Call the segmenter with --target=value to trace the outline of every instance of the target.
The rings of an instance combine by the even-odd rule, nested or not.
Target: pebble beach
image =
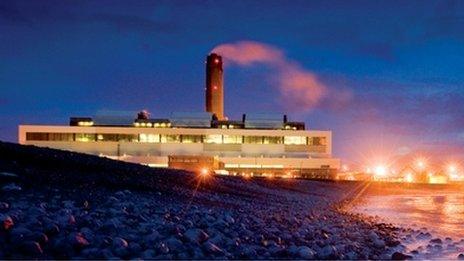
[[[381,223],[366,215],[349,213],[343,205],[356,193],[357,184],[291,179],[245,179],[234,177],[205,176],[178,170],[156,169],[76,153],[5,143],[0,143],[1,188],[0,195],[0,259],[167,259],[403,259],[411,257],[404,251],[405,247],[399,240],[405,231],[388,223]]]

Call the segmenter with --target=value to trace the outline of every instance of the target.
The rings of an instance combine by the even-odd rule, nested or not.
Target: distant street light
[[[426,166],[426,162],[422,159],[420,159],[416,161],[416,166],[417,166],[419,170],[425,170]]]

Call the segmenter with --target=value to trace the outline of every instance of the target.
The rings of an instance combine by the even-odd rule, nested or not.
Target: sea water
[[[406,189],[398,188],[387,193],[382,193],[366,194],[357,206],[354,207],[354,211],[372,216],[376,216],[382,221],[394,224],[401,227],[414,229],[416,233],[410,236],[411,240],[403,240],[409,251],[419,248],[420,254],[415,257],[422,258],[456,258],[459,254],[464,252],[464,191],[460,189],[444,187],[440,189],[432,186],[424,186],[419,189]],[[423,239],[419,239],[417,232],[430,233],[432,237]],[[440,238],[443,242],[440,247],[435,247],[436,244],[430,242],[430,239]]]

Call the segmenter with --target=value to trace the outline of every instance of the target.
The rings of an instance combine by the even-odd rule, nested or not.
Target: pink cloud
[[[269,63],[273,64],[278,63],[285,60],[283,53],[278,49],[269,45],[257,42],[249,41],[241,41],[239,42],[219,45],[212,50],[212,52],[217,53],[221,55],[228,61],[242,66],[247,65],[254,63]]]
[[[239,41],[239,42],[223,44],[216,47],[211,51],[223,56],[226,62],[240,66],[245,66],[257,63],[261,63],[270,66],[274,72],[270,76],[276,86],[279,90],[283,98],[282,100],[285,108],[294,111],[308,111],[316,107],[326,96],[328,89],[318,78],[316,74],[303,68],[300,64],[287,58],[282,50],[270,45],[258,42],[250,41]]]

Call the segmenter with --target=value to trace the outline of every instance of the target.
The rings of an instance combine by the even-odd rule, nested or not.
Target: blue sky
[[[148,109],[154,117],[168,116],[172,111],[202,111],[204,106],[204,61],[206,54],[218,45],[243,41],[254,41],[272,46],[282,51],[287,58],[314,74],[330,91],[330,95],[309,111],[286,107],[278,90],[269,80],[272,70],[263,64],[244,66],[228,65],[225,72],[226,114],[234,118],[249,111],[270,111],[288,113],[294,120],[304,120],[310,128],[334,130],[334,154],[350,162],[361,162],[367,153],[381,153],[396,157],[418,152],[441,156],[446,161],[448,157],[463,159],[464,128],[464,1],[175,1],[0,1],[0,140],[16,141],[18,123],[66,123],[70,115],[91,115],[101,109],[128,110]]]

